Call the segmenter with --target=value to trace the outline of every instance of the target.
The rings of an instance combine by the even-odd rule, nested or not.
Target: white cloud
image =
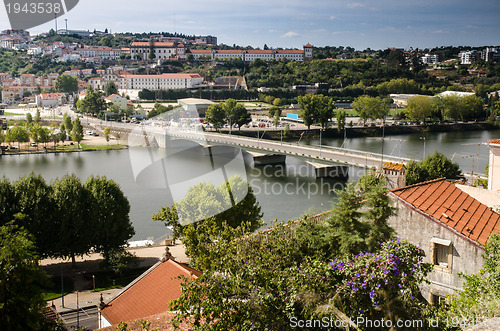
[[[329,20],[332,21],[336,20],[338,18],[334,16],[330,16]]]
[[[280,31],[273,29],[268,30],[269,33],[276,33]]]
[[[290,31],[286,33],[281,36],[283,38],[295,38],[300,36],[299,34],[293,31]]]

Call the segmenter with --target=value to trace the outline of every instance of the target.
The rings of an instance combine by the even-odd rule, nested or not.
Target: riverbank
[[[487,122],[471,122],[469,123],[436,123],[416,125],[417,124],[407,125],[397,125],[387,124],[384,128],[380,125],[374,126],[352,127],[346,126],[345,131],[346,138],[377,137],[396,135],[411,134],[431,132],[451,132],[500,130],[500,126]],[[255,137],[259,136],[264,139],[280,140],[282,137],[282,129],[269,128],[267,129],[254,130],[248,129],[239,131],[234,129],[231,134],[251,137]],[[316,138],[320,137],[320,127],[312,127],[311,129],[301,128],[293,128],[285,135],[283,131],[283,140],[297,140],[301,137]],[[344,130],[339,132],[336,127],[329,127],[321,132],[322,138],[344,138]],[[228,133],[228,130],[223,130],[222,133]]]
[[[30,143],[25,143],[19,144],[15,143],[10,146],[1,146],[0,156],[15,155],[46,154],[74,153],[81,152],[99,151],[106,150],[116,150],[127,149],[128,146],[120,144],[120,141],[110,137],[110,142],[106,142],[105,138],[101,136],[86,136],[79,145],[74,142],[65,142],[54,145],[53,143],[48,143],[44,145],[40,144],[32,147]]]

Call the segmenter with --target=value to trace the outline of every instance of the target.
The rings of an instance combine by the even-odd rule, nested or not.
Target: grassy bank
[[[125,145],[118,144],[102,145],[92,145],[80,144],[80,146],[75,144],[71,145],[55,145],[57,146],[49,145],[46,146],[40,145],[36,147],[21,146],[21,149],[18,149],[16,145],[12,145],[16,149],[9,149],[4,151],[4,155],[13,155],[36,154],[65,153],[76,152],[98,151],[107,150],[119,150],[129,148]]]

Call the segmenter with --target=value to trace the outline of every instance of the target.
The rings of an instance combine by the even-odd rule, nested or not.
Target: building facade
[[[428,276],[429,284],[422,285],[421,289],[424,296],[430,303],[438,303],[447,296],[456,294],[456,290],[461,290],[464,279],[457,273],[472,274],[479,272],[483,265],[484,246],[491,235],[500,232],[500,215],[459,188],[445,179],[439,179],[392,190],[389,195],[394,201],[398,210],[397,215],[390,218],[389,223],[395,230],[398,237],[405,239],[422,248],[427,253],[423,261],[434,265],[434,269]]]

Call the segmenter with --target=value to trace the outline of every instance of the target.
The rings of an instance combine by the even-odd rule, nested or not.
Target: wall
[[[490,145],[489,171],[488,178],[489,178],[488,183],[488,189],[492,191],[500,191],[500,146],[496,146]]]
[[[475,244],[467,238],[454,232],[439,221],[434,221],[416,210],[411,206],[397,198],[394,194],[389,193],[390,197],[397,202],[395,205],[398,209],[397,215],[390,218],[389,223],[396,231],[397,236],[421,247],[425,251],[426,255],[424,262],[431,263],[431,240],[433,237],[443,239],[451,240],[452,244],[452,257],[451,272],[441,267],[435,267],[433,272],[429,274],[428,278],[432,284],[421,286],[422,292],[425,298],[429,300],[430,293],[441,296],[451,295],[455,294],[455,290],[462,288],[463,279],[456,274],[459,272],[470,274],[477,273],[483,265],[483,260],[482,255],[485,251],[479,244]]]

